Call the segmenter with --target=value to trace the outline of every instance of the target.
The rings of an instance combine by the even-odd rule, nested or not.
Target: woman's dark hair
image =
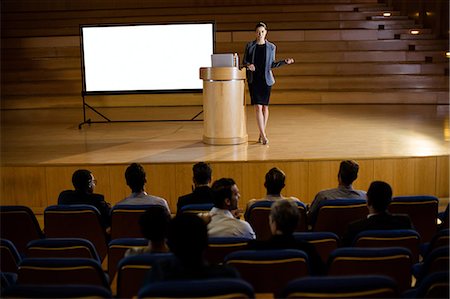
[[[267,31],[268,29],[266,23],[265,23],[261,21],[262,22],[260,22],[255,26],[255,30],[260,27],[262,27],[266,29]]]
[[[151,241],[163,241],[167,236],[168,229],[171,217],[168,211],[165,207],[159,205],[155,205],[148,208],[141,216],[139,220],[139,224],[142,235],[147,239]]]

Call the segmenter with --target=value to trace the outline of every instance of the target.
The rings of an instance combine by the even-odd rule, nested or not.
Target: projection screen
[[[80,26],[81,36],[83,84],[83,95],[94,94],[158,93],[183,92],[200,92],[202,88],[202,82],[199,78],[199,68],[211,66],[211,56],[214,52],[214,23],[145,24]]]

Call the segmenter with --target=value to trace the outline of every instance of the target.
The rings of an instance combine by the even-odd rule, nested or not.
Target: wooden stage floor
[[[439,156],[449,155],[449,106],[445,105],[280,105],[271,107],[268,127],[269,145],[265,146],[256,143],[258,135],[252,106],[247,106],[247,127],[250,141],[246,144],[230,146],[213,146],[202,143],[203,122],[151,122],[117,123],[84,125],[80,131],[77,126],[82,120],[82,109],[3,110],[1,116],[1,161],[3,165],[21,166],[26,165],[114,164],[124,164],[132,162],[151,163],[170,163],[204,161],[270,161],[384,158]],[[105,108],[98,109],[113,120],[136,119],[188,119],[197,114],[202,107]],[[95,120],[102,119],[89,111],[88,116]]]

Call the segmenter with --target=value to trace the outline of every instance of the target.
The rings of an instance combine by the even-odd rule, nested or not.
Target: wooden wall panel
[[[417,194],[432,195],[436,194],[436,172],[437,168],[436,161],[436,157],[426,157],[422,158],[418,158],[414,159],[414,179],[413,190],[411,190],[413,194]]]
[[[436,158],[437,162],[436,163],[436,196],[441,197],[448,197],[449,195],[449,165],[450,167],[449,160],[449,156],[441,156]]]
[[[1,194],[0,199],[2,205],[24,205],[34,209],[47,206],[47,190],[46,183],[47,179],[44,167],[1,167]]]
[[[67,166],[1,167],[1,185],[0,196],[2,205],[25,205],[31,207],[39,216],[48,205],[56,204],[58,195],[62,190],[73,189],[71,182],[72,173],[77,169],[82,168],[91,170],[98,181],[95,192],[105,194],[105,199],[113,205],[130,194],[130,190],[126,184],[124,177],[124,173],[128,163],[123,165],[73,165]],[[213,174],[213,180],[228,176],[235,180],[240,190],[241,196],[239,207],[244,209],[249,199],[260,198],[265,195],[264,180],[266,172],[273,167],[278,167],[286,173],[286,186],[282,193],[286,196],[296,196],[305,203],[310,203],[317,192],[323,189],[334,188],[338,185],[337,176],[340,160],[328,160],[324,161],[283,161],[239,162],[212,162]],[[449,156],[435,157],[388,159],[368,159],[358,160],[360,170],[358,178],[353,185],[357,189],[366,190],[373,180],[382,180],[387,182],[392,186],[394,195],[430,194],[442,198],[449,197]],[[191,192],[192,172],[192,163],[172,163],[156,164],[143,164],[147,174],[148,183],[145,190],[150,194],[162,197],[168,200],[172,213],[176,213],[176,204],[179,196]]]

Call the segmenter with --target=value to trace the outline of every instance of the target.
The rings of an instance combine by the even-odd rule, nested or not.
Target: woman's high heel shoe
[[[262,139],[261,135],[259,135],[258,142],[258,143],[262,143]]]
[[[267,137],[263,137],[262,139],[262,143],[263,145],[267,145],[269,143],[269,139]]]

